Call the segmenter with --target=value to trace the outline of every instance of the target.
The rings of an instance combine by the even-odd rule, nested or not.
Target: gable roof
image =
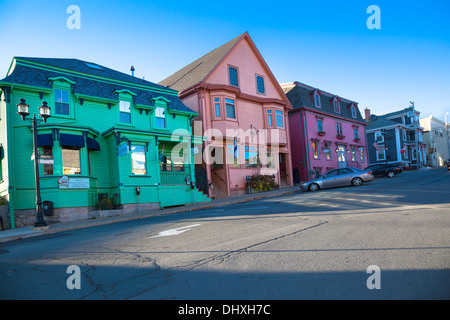
[[[356,102],[349,100],[304,84],[299,82],[295,82],[281,85],[293,107],[293,110],[303,108],[318,112],[325,113],[331,116],[335,116],[345,118],[349,120],[365,123],[361,115],[360,111]],[[340,102],[340,113],[335,113],[333,105],[333,101],[336,97]],[[316,107],[314,101],[314,94],[317,90],[320,94],[320,108]],[[356,118],[353,118],[351,112],[351,104],[355,104],[356,108]]]
[[[178,91],[181,91],[203,81],[216,66],[246,33],[244,33],[221,46],[217,48],[191,63],[186,66],[167,78],[159,82],[160,85],[168,87]]]
[[[191,113],[195,113],[181,102],[176,91],[148,81],[117,71],[95,63],[76,59],[54,58],[15,57],[8,74],[4,79],[0,80],[0,84],[18,84],[36,87],[46,89],[52,89],[52,80],[61,78],[71,83],[74,94],[84,95],[118,101],[118,95],[115,93],[126,91],[135,93],[135,103],[141,105],[148,106],[152,106],[151,98],[163,97],[169,101],[168,106],[169,109]]]

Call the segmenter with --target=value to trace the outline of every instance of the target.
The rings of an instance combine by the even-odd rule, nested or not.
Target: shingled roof
[[[350,106],[354,103],[357,104],[356,102],[340,97],[340,113],[334,112],[333,99],[337,96],[297,82],[290,84],[283,84],[282,87],[291,103],[293,107],[293,110],[300,108],[305,108],[314,111],[318,111],[326,113],[332,116],[337,116],[346,118],[353,121],[364,122],[358,107],[356,109],[356,118],[352,117]],[[313,100],[315,90],[320,91],[320,108],[316,107]]]
[[[239,36],[210,52],[186,66],[167,78],[158,83],[161,85],[169,87],[175,90],[182,91],[204,80],[208,75],[221,60],[246,33],[244,33]]]
[[[75,83],[73,86],[73,93],[83,95],[103,98],[111,100],[118,100],[118,96],[113,92],[121,90],[128,90],[136,94],[135,99],[136,104],[152,106],[150,101],[152,98],[163,97],[170,101],[168,104],[168,109],[192,113],[195,113],[181,102],[175,90],[105,67],[95,63],[76,59],[54,58],[16,57],[8,76],[1,80],[0,83],[7,84],[19,84],[48,89],[52,89],[52,84],[49,79],[63,76],[67,79]]]

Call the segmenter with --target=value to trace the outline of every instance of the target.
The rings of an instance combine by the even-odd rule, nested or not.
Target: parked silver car
[[[345,168],[341,168],[328,171],[326,174],[318,178],[301,184],[301,189],[304,191],[316,191],[322,188],[326,188],[342,186],[358,186],[365,182],[373,181],[374,177],[371,170],[362,170],[355,168],[347,167]]]

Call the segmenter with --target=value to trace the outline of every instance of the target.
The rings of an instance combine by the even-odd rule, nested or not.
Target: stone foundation
[[[145,213],[161,209],[159,203],[144,203],[139,205],[140,209],[138,210],[138,204],[125,204],[122,209],[108,210],[93,210],[89,207],[61,208],[54,208],[52,216],[44,216],[44,218],[49,224],[53,223],[92,219],[96,219],[108,217],[125,215],[141,213]],[[36,220],[36,209],[28,209],[26,210],[15,210],[14,212],[16,228],[33,225]],[[9,219],[8,208],[6,205],[6,211],[4,214],[0,209],[0,214],[2,214],[5,229],[9,229]]]

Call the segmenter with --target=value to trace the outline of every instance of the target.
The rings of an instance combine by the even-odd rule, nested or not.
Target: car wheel
[[[311,191],[318,191],[319,189],[319,185],[315,183],[311,183],[313,184],[310,184],[308,188],[310,192]]]
[[[387,177],[390,178],[396,177],[394,176],[396,175],[394,171],[388,171],[387,173]]]
[[[359,177],[354,178],[351,182],[352,186],[360,186],[363,182],[363,180]]]

